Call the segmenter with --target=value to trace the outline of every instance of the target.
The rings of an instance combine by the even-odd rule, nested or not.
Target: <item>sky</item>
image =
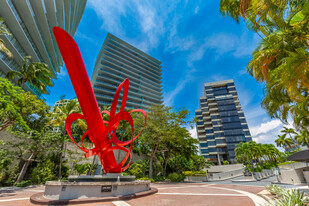
[[[97,55],[108,32],[109,32],[162,62],[162,83],[164,104],[176,108],[186,107],[190,112],[193,119],[195,109],[199,109],[199,97],[203,96],[203,83],[230,79],[234,80],[239,97],[253,140],[259,143],[273,143],[284,126],[291,127],[291,125],[283,125],[279,120],[270,118],[260,105],[263,98],[263,84],[258,82],[246,72],[246,67],[251,58],[251,54],[261,38],[256,34],[248,30],[243,20],[238,24],[229,17],[223,17],[219,10],[219,1],[213,0],[197,0],[193,1],[185,0],[162,1],[154,0],[88,0],[84,13],[74,38],[80,48],[90,79]],[[44,96],[48,105],[52,106],[63,95],[70,99],[76,96],[65,67],[63,67],[49,95]],[[189,128],[191,135],[196,138],[196,130]]]

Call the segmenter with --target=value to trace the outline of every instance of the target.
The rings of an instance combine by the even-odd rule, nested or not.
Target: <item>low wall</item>
[[[257,180],[261,180],[269,177],[274,175],[274,171],[272,170],[264,170],[263,168],[262,172],[254,172],[253,176],[255,180],[256,179]]]
[[[204,182],[208,181],[207,176],[186,176],[185,181],[194,182]]]
[[[280,183],[289,184],[297,184],[306,183],[306,181],[304,177],[303,170],[304,169],[293,169],[289,170],[281,170],[280,173],[282,174],[278,175],[278,180]]]
[[[224,180],[240,176],[244,175],[243,174],[243,169],[241,169],[243,168],[231,171],[226,172],[216,173],[209,174],[209,176],[208,176],[210,181],[213,181]]]
[[[307,164],[304,162],[295,162],[297,163],[293,163],[284,165],[280,165],[279,168],[282,169],[297,169],[305,167],[307,167]]]
[[[212,166],[211,167],[206,169],[208,172],[209,173],[217,173],[222,172],[233,171],[238,170],[243,168],[243,165],[241,164],[232,164],[228,165],[224,165]]]

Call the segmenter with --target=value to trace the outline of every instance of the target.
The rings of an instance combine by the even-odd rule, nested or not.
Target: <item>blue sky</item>
[[[251,58],[251,54],[259,41],[259,36],[247,29],[243,21],[238,24],[229,17],[222,17],[219,11],[219,1],[213,1],[197,0],[193,1],[183,0],[176,1],[124,0],[88,0],[85,11],[74,38],[80,48],[90,79],[92,74],[96,57],[108,32],[109,32],[147,53],[162,62],[163,97],[165,105],[172,106],[176,108],[185,107],[191,112],[192,117],[199,104],[199,97],[203,96],[203,84],[209,82],[229,79],[233,79],[254,140],[263,143],[273,143],[283,126],[279,120],[270,119],[264,110],[259,106],[263,96],[263,85],[246,73],[246,67]],[[68,99],[76,96],[66,70],[63,68],[55,81],[55,85],[51,90],[51,94],[44,96],[48,104],[52,106],[57,101],[61,95],[65,94]],[[195,129],[190,129],[192,136],[196,136]]]

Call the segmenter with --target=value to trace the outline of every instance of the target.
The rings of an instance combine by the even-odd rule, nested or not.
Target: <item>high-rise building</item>
[[[0,52],[0,76],[5,76],[8,71],[17,70],[17,72],[22,65],[23,59],[26,56],[31,56],[34,62],[42,62],[46,63],[51,71],[53,79],[57,77],[57,73],[63,64],[62,58],[53,34],[52,29],[54,26],[58,26],[64,29],[73,37],[78,26],[85,8],[86,0],[0,0],[0,15],[4,20],[4,25],[12,35],[1,35],[1,39],[3,40],[5,45],[12,53],[14,57],[12,58],[8,57],[5,53]],[[26,89],[39,96],[41,95],[37,89],[27,84]]]
[[[111,105],[116,89],[125,78],[129,78],[130,84],[126,107],[133,109],[140,108],[145,109],[154,104],[162,104],[162,99],[161,62],[120,39],[109,33],[108,34],[97,57],[94,69],[91,78],[91,82],[97,101],[99,105]]]
[[[200,98],[200,109],[194,111],[198,121],[196,124],[197,132],[200,143],[200,149],[201,153],[208,161],[212,161],[216,164],[221,164],[223,160],[228,160],[230,162],[235,162],[235,145],[241,142],[247,142],[252,140],[248,126],[238,98],[237,92],[233,80],[228,80],[224,81],[214,82],[204,84],[204,96]]]

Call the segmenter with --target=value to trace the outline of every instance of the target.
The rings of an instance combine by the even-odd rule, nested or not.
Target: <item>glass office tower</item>
[[[120,39],[109,33],[108,34],[97,57],[97,58],[91,79],[91,82],[98,104],[102,106],[105,105],[111,105],[114,97],[115,91],[125,78],[129,78],[130,82],[126,108],[135,109],[145,109],[154,104],[162,104],[162,99],[161,62]]]
[[[227,80],[218,82],[206,83],[204,86],[204,96],[200,98],[200,109],[194,111],[198,121],[196,124],[197,132],[200,143],[201,154],[208,160],[220,165],[222,161],[227,160],[232,163],[235,162],[235,145],[241,142],[247,142],[252,140],[248,126],[238,98],[237,92],[233,80]]]
[[[45,62],[49,67],[53,78],[57,78],[57,73],[60,72],[60,68],[63,64],[62,58],[53,34],[52,29],[54,26],[58,26],[64,29],[73,37],[81,19],[86,5],[87,0],[4,0],[0,0],[0,17],[4,18],[4,22],[1,26],[5,27],[12,35],[5,34],[0,36],[3,41],[5,46],[10,50],[13,55],[12,59],[3,52],[0,52],[0,76],[4,77],[7,72],[14,70],[18,71],[22,66],[24,56],[31,56],[33,62]],[[33,87],[26,83],[25,88],[38,96],[42,95],[37,88]]]

